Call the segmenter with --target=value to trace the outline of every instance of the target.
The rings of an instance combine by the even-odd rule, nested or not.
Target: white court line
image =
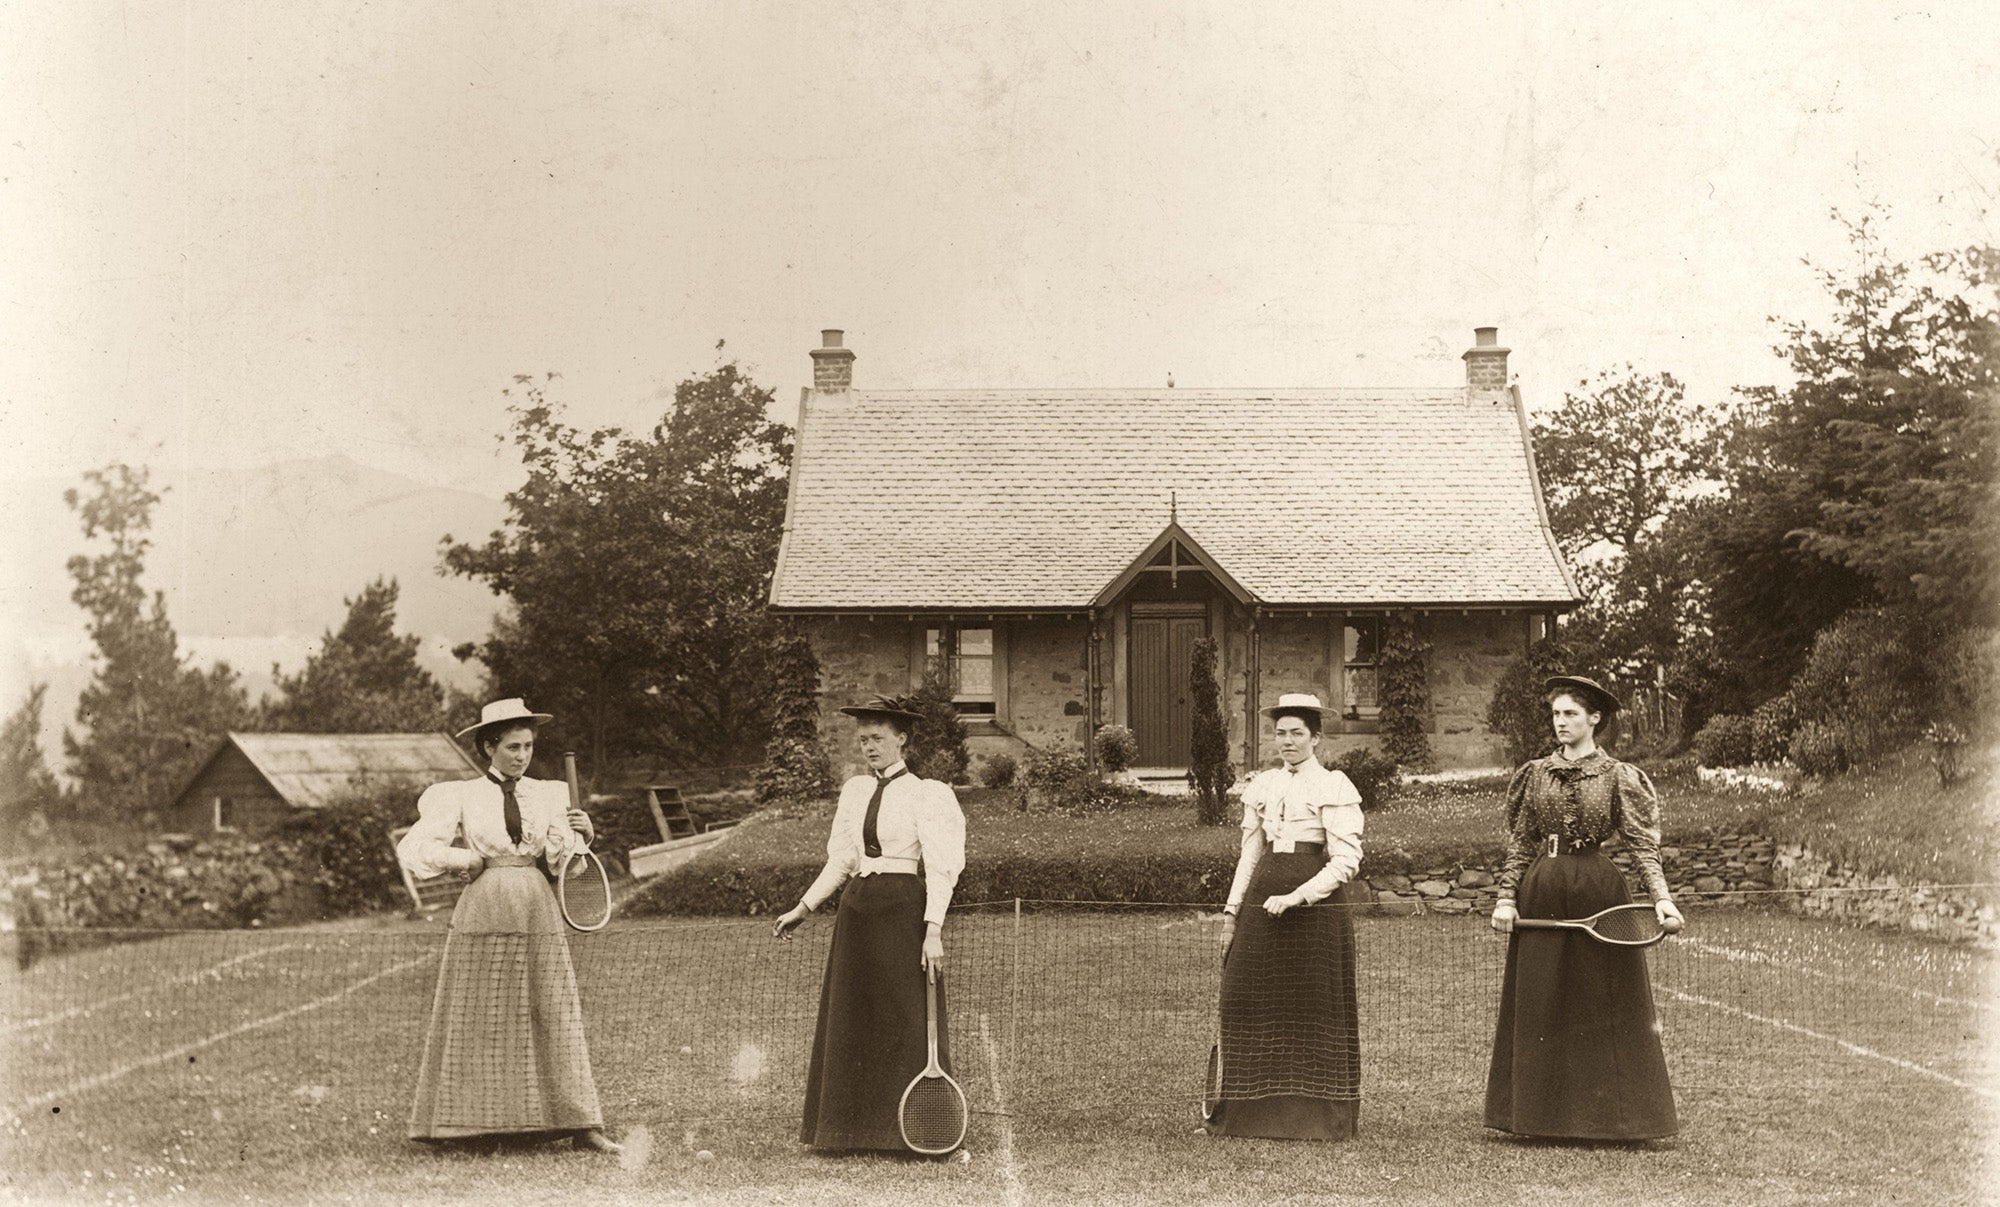
[[[375,982],[435,958],[435,954],[427,954],[397,964],[316,999],[211,1035],[199,1040],[122,1065],[107,1072],[86,1078],[28,1100],[18,1108],[20,1112],[35,1110],[101,1087],[135,1072],[181,1058],[206,1047],[334,1003]]]
[[[1832,973],[1801,963],[1786,960],[1762,949],[1737,947],[1684,937],[1679,939],[1680,945],[1716,955],[1729,961],[1768,965],[1829,982],[1859,985],[1902,992],[1940,1005],[1965,1007],[1977,1010],[1989,1010],[1994,1007],[1986,1002],[1951,997],[1903,984],[1866,977]]]
[[[1022,1207],[1026,1200],[1014,1156],[1011,1114],[999,1076],[1000,1063],[998,1050],[992,1037],[987,1013],[980,1012],[980,1031],[988,1061],[989,1083],[998,1111],[997,1117],[1000,1129],[999,1153],[1001,1164],[1001,1173],[1007,1207]]]
[[[55,1013],[0,1027],[0,1035],[12,1034],[90,1014],[100,1009],[123,1002],[144,993],[180,984],[193,983],[236,965],[302,946],[291,942],[231,957],[209,967],[156,982],[113,997],[80,1005]]]
[[[1832,1043],[1854,1055],[1877,1060],[1951,1085],[1990,1099],[2000,1099],[2000,1092],[1960,1080],[1921,1064],[1900,1058],[1785,1020],[1757,1014],[1726,1003],[1662,985],[1663,991],[1682,1001],[1713,1008],[1783,1030]]]

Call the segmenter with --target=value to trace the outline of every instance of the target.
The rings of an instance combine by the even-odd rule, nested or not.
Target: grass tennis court
[[[1654,949],[1655,985],[1684,1133],[1654,1146],[1566,1146],[1509,1140],[1484,1131],[1479,1114],[1503,945],[1477,918],[1358,919],[1364,1079],[1362,1137],[1346,1146],[1208,1139],[1192,1131],[1217,982],[1213,927],[1192,909],[1043,912],[999,909],[958,914],[947,932],[954,1065],[974,1109],[970,1163],[814,1156],[796,1145],[797,1111],[828,927],[821,919],[797,943],[773,944],[759,919],[637,922],[573,941],[595,1072],[613,1134],[644,1134],[623,1165],[552,1146],[432,1150],[404,1141],[403,1128],[443,927],[185,933],[59,957],[6,976],[0,1027],[8,1071],[0,1195],[15,1201],[356,1202],[590,1201],[867,1202],[897,1194],[939,1203],[1214,1202],[1978,1202],[2000,1073],[1992,1057],[1991,956],[1972,949],[1764,912],[1698,912],[1686,937]]]

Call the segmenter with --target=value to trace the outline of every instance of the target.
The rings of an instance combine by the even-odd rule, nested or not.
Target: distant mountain
[[[477,582],[438,574],[439,541],[448,534],[462,541],[480,540],[504,522],[505,505],[498,499],[428,485],[336,455],[248,469],[155,469],[151,485],[165,496],[154,517],[154,546],[147,557],[147,583],[165,593],[168,613],[187,647],[203,661],[224,658],[252,680],[253,697],[275,660],[295,669],[324,630],[340,624],[345,600],[378,575],[400,582],[399,628],[424,637],[428,664],[451,680],[467,683],[473,676],[446,655],[451,645],[483,636],[501,602]],[[71,718],[76,693],[88,677],[89,644],[81,613],[70,600],[66,558],[85,549],[80,527],[61,494],[81,481],[46,479],[0,483],[0,487],[0,710],[11,710],[32,679],[52,681],[44,717],[53,732]],[[60,749],[48,746],[54,764]]]

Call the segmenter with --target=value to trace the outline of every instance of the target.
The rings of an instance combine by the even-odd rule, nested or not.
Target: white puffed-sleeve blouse
[[[418,879],[479,868],[486,858],[501,855],[550,856],[550,862],[557,866],[584,841],[568,824],[569,794],[564,782],[524,778],[516,782],[516,795],[521,814],[523,842],[510,843],[504,821],[504,797],[500,785],[486,776],[475,779],[438,783],[425,790],[418,801],[419,819],[397,845],[398,859]],[[463,833],[467,848],[452,847],[453,836]]]
[[[1269,769],[1254,777],[1243,793],[1242,845],[1227,905],[1233,909],[1241,905],[1267,841],[1274,853],[1288,853],[1305,843],[1323,843],[1328,863],[1297,889],[1308,904],[1319,902],[1352,877],[1359,867],[1364,824],[1359,793],[1344,773],[1326,768],[1313,757],[1296,764]]]
[[[815,909],[833,895],[849,877],[896,872],[916,872],[921,862],[926,888],[925,921],[942,924],[960,873],[965,865],[965,818],[949,784],[905,774],[895,776],[885,787],[876,823],[880,856],[870,857],[865,852],[863,832],[867,808],[878,781],[874,774],[851,777],[842,787],[829,833],[826,864],[801,900],[808,909]],[[890,776],[903,767],[900,762],[883,773]]]

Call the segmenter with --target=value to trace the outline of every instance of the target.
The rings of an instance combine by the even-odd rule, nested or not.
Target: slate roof
[[[320,808],[341,796],[358,780],[374,783],[388,781],[426,784],[477,775],[480,769],[451,738],[441,733],[417,734],[311,734],[230,732],[216,754],[232,744],[243,753],[272,788],[291,805]]]
[[[1455,388],[1398,390],[872,391],[809,394],[795,450],[788,521],[770,596],[779,611],[1084,608],[1166,528],[1172,505],[1182,528],[1262,604],[1573,604],[1578,597],[1542,516],[1517,402],[1508,394]],[[1312,538],[1301,545],[1294,530],[1301,516],[1312,517]]]

